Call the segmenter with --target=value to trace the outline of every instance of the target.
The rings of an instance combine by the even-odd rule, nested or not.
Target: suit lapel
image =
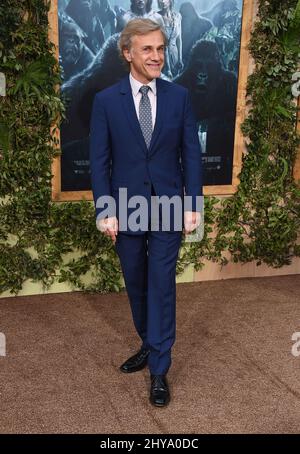
[[[138,142],[143,149],[146,154],[147,152],[147,147],[141,130],[139,121],[137,116],[129,80],[129,76],[127,76],[121,80],[121,88],[120,92],[122,95],[122,99],[123,107],[129,122],[132,130],[135,135]]]
[[[156,113],[156,119],[152,136],[149,149],[149,156],[155,152],[154,148],[156,144],[160,134],[165,117],[166,118],[165,114],[166,110],[166,100],[167,96],[166,91],[166,86],[161,79],[156,79],[157,100]]]

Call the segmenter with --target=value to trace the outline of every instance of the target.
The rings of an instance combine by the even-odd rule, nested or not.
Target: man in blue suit
[[[120,367],[121,371],[127,373],[138,371],[148,365],[151,379],[150,402],[156,406],[166,406],[171,399],[166,375],[171,365],[171,349],[175,341],[176,277],[176,263],[181,242],[183,226],[186,234],[190,233],[199,225],[200,219],[199,199],[202,194],[201,153],[196,124],[186,88],[159,78],[164,64],[164,54],[167,43],[166,37],[161,26],[149,19],[134,19],[127,24],[120,36],[119,47],[121,55],[129,67],[130,74],[116,84],[96,94],[92,112],[90,138],[90,161],[93,193],[96,207],[97,227],[112,238],[119,256],[135,327],[142,342],[140,350]],[[182,200],[186,197],[189,202],[184,208],[172,205],[168,222],[164,222],[164,209],[160,204],[155,216],[151,203],[162,196]],[[138,225],[133,208],[137,196],[145,201],[146,209],[140,211],[141,221]],[[178,216],[183,222],[178,229]],[[110,196],[116,204],[109,205]]]

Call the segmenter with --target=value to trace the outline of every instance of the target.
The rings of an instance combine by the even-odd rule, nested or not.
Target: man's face
[[[144,10],[146,6],[146,0],[135,0],[134,3],[136,8],[140,10]]]
[[[170,8],[171,2],[171,0],[159,0],[158,2],[159,8],[164,9]]]
[[[128,50],[124,50],[124,55],[127,61],[130,62],[130,69],[133,77],[145,85],[155,78],[159,78],[164,64],[164,52],[165,48],[163,36],[159,29],[144,35],[136,35],[132,37],[131,44],[131,48]]]

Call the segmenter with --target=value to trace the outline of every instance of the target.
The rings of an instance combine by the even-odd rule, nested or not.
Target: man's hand
[[[118,221],[116,217],[108,217],[110,218],[100,219],[97,223],[97,228],[106,235],[110,237],[115,245],[116,239],[117,234],[118,236]]]
[[[191,233],[191,232],[197,228],[200,224],[201,217],[200,212],[196,212],[186,211],[184,213],[184,233],[187,234]]]

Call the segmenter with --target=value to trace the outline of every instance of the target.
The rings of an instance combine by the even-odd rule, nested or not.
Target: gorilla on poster
[[[67,105],[66,119],[61,127],[61,191],[81,191],[90,189],[89,160],[89,126],[92,103],[95,93],[117,82],[126,74],[126,69],[118,55],[117,42],[121,31],[128,21],[135,17],[147,17],[163,25],[168,38],[168,46],[166,50],[166,62],[161,77],[189,88],[193,106],[197,119],[201,144],[205,185],[220,185],[231,184],[234,141],[242,13],[242,0],[58,0],[59,14],[59,52],[63,78],[62,93]]]

